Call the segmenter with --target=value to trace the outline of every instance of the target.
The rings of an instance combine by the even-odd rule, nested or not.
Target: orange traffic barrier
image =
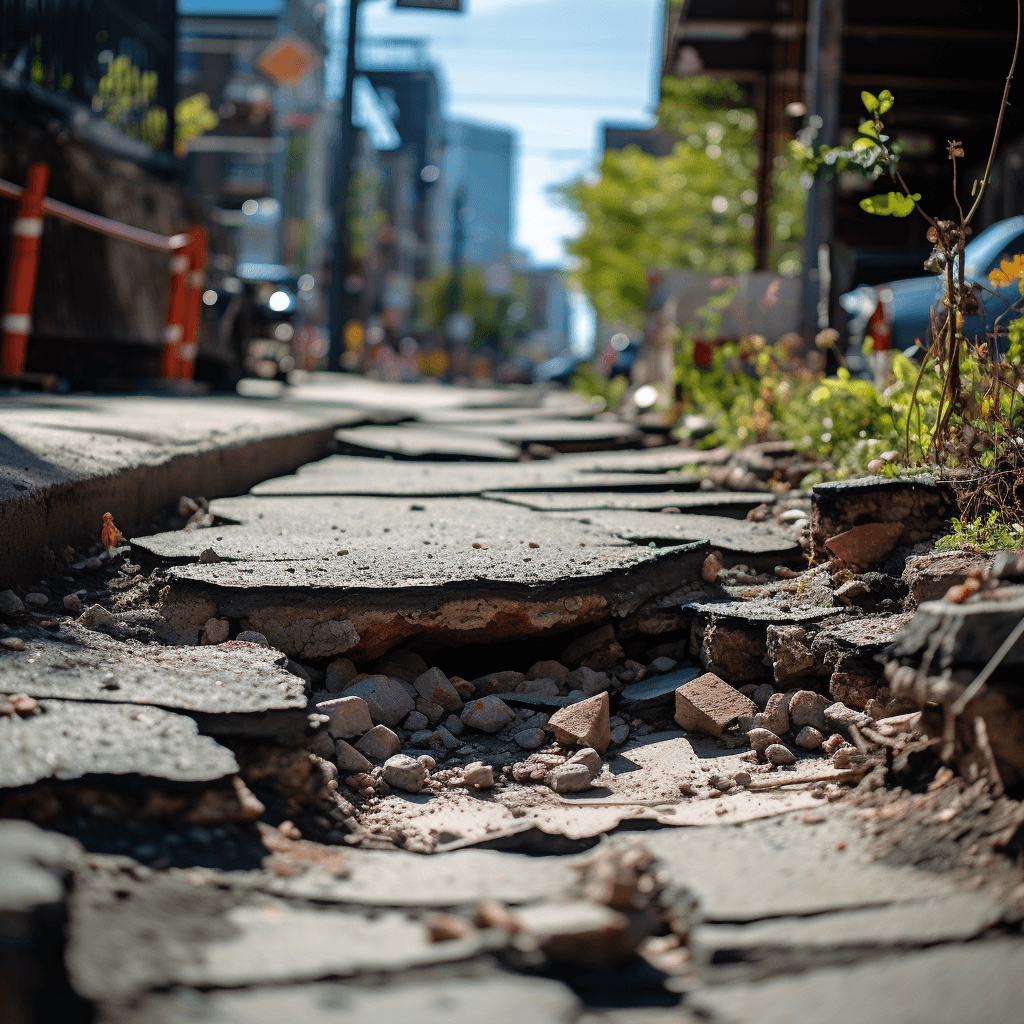
[[[164,380],[190,379],[193,374],[207,250],[207,231],[200,226],[189,228],[187,232],[168,237],[80,210],[62,202],[44,197],[50,169],[45,163],[30,165],[24,189],[0,178],[0,197],[19,200],[18,215],[12,227],[11,255],[0,334],[0,376],[19,376],[23,374],[30,330],[43,220],[43,215],[53,216],[100,234],[169,254],[172,258],[167,320],[161,353],[161,375]]]
[[[2,319],[2,340],[0,344],[0,375],[17,376],[24,372],[28,337],[30,333],[41,236],[43,227],[43,206],[49,173],[48,164],[36,163],[29,166],[26,186],[20,197],[17,216],[13,223],[9,267]]]

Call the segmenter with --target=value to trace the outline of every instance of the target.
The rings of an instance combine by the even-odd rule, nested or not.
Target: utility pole
[[[463,296],[464,232],[463,213],[465,201],[465,191],[461,185],[455,194],[453,202],[453,212],[451,258],[452,269],[448,294],[447,309],[448,317],[461,311]]]
[[[339,371],[344,347],[344,326],[358,314],[361,287],[356,287],[351,274],[351,240],[348,225],[348,205],[353,162],[355,154],[355,132],[353,122],[353,93],[356,70],[357,29],[359,0],[348,0],[348,22],[344,86],[339,122],[340,144],[333,203],[334,240],[329,299],[329,333],[328,370]]]

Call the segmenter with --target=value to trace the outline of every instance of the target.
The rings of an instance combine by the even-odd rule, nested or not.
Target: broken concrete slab
[[[298,908],[276,899],[264,905],[236,907],[225,915],[235,932],[233,937],[206,944],[196,961],[179,964],[174,980],[181,984],[218,988],[290,983],[372,972],[394,973],[420,966],[465,960],[508,942],[491,933],[473,932],[469,937],[445,942],[431,942],[425,923],[394,911],[371,915],[334,909]]]
[[[669,508],[696,515],[725,516],[742,520],[753,507],[775,500],[771,494],[709,491],[640,493],[604,492],[537,492],[507,490],[483,493],[483,497],[498,502],[517,504],[539,511],[623,510],[659,512]]]
[[[677,444],[636,451],[592,453],[564,453],[558,460],[559,465],[589,473],[667,473],[687,467],[706,465],[718,465],[727,461],[732,453],[727,449],[698,450]]]
[[[38,627],[14,631],[26,646],[21,652],[0,647],[0,693],[26,693],[33,697],[148,705],[221,715],[305,708],[304,681],[286,670],[288,659],[281,652],[237,640],[217,646],[169,647],[117,640],[67,619],[55,633]]]
[[[758,710],[754,702],[714,674],[709,672],[681,685],[675,691],[675,721],[685,730],[718,737],[742,716],[754,715]]]
[[[26,718],[12,717],[0,718],[0,748],[5,752],[0,761],[0,788],[14,788],[50,778],[67,780],[89,775],[135,775],[180,782],[212,781],[238,772],[238,765],[231,751],[205,736],[201,736],[193,719],[157,708],[136,705],[42,700],[36,713]]]
[[[343,451],[358,455],[374,454],[395,459],[502,461],[517,461],[522,451],[519,447],[496,438],[464,430],[434,429],[413,424],[401,424],[393,426],[370,426],[337,430],[334,435],[335,441]]]
[[[216,513],[239,523],[206,531],[167,533],[137,540],[133,551],[154,563],[196,559],[210,544],[227,560],[215,564],[171,565],[160,608],[177,642],[194,643],[211,615],[244,620],[244,628],[259,630],[277,648],[295,657],[332,657],[342,653],[358,661],[377,656],[408,639],[468,642],[535,635],[628,614],[647,600],[678,587],[680,579],[697,578],[706,543],[656,549],[640,548],[590,527],[479,499],[421,500],[356,498],[270,499],[247,497],[215,502]]]
[[[687,1005],[720,1024],[744,1024],[755,1019],[761,1024],[788,1024],[805,1007],[834,1007],[845,1024],[875,1024],[883,1019],[888,1024],[961,1024],[964,1020],[1008,1021],[1020,1018],[1019,987],[1020,973],[1024,968],[1024,943],[1012,939],[950,945],[907,955],[886,957],[851,966],[820,969],[745,985],[708,987],[689,994]]]
[[[1024,616],[1024,587],[1003,587],[993,596],[979,595],[959,603],[943,600],[924,602],[895,638],[891,652],[892,658],[919,658],[928,650],[932,674],[955,665],[982,666],[993,656]],[[1016,667],[1024,664],[1024,636],[1010,648],[1001,661],[1002,667]]]
[[[902,579],[909,589],[913,601],[919,605],[925,602],[943,598],[950,587],[964,582],[969,576],[982,574],[992,563],[994,555],[969,551],[934,551],[924,555],[911,555],[906,560]]]
[[[635,426],[623,422],[586,420],[527,419],[509,423],[474,424],[467,423],[460,426],[459,430],[517,445],[539,444],[562,451],[579,451],[639,445],[643,435]]]
[[[202,494],[208,497],[241,492],[271,474],[283,474],[326,453],[334,427],[351,416],[336,409],[285,409],[262,404],[257,415],[251,402],[228,398],[185,398],[26,395],[3,397],[4,437],[0,439],[0,590],[18,580],[36,580],[46,570],[45,551],[58,551],[66,544],[93,544],[97,541],[103,513],[113,510],[117,524],[129,536],[145,528],[151,517],[184,494]]]
[[[517,490],[611,490],[652,491],[695,489],[699,481],[675,474],[655,472],[594,472],[569,464],[570,455],[554,460],[501,463],[403,461],[337,455],[304,466],[294,475],[268,480],[255,486],[251,493],[261,496],[339,496],[352,495],[375,496],[438,497],[478,496],[484,491]]]
[[[726,556],[726,565],[741,560],[755,568],[773,568],[778,564],[797,564],[805,560],[801,546],[792,535],[769,523],[750,522],[719,515],[668,514],[655,512],[633,512],[597,509],[584,512],[561,512],[552,514],[595,526],[638,544],[675,544],[704,539]]]
[[[578,1020],[579,1001],[570,989],[560,982],[549,979],[475,970],[472,976],[408,982],[404,984],[392,981],[385,987],[362,987],[324,983],[233,992],[205,992],[180,991],[170,996],[154,997],[145,1005],[152,1008],[153,1017],[169,1024],[191,1024],[200,1017],[209,1024],[281,1024],[286,1021],[301,1021],[305,1024],[360,1024],[369,1020],[379,1024],[478,1024],[500,1020],[505,1024],[571,1024]]]
[[[841,959],[844,952],[851,958],[879,952],[971,940],[997,924],[1005,912],[1004,906],[983,891],[943,895],[885,906],[800,917],[784,917],[738,925],[700,925],[690,931],[690,946],[697,961],[710,966],[717,963],[761,965],[774,971],[803,969]]]
[[[903,478],[872,477],[818,484],[812,490],[811,534],[816,550],[823,550],[831,538],[863,523],[902,523],[905,528],[900,541],[905,544],[917,544],[945,529],[951,516],[956,514],[957,505],[954,493],[949,484],[926,475]]]

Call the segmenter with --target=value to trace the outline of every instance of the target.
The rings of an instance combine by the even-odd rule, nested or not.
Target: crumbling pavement
[[[920,1020],[926,987],[929,1020],[1019,1019],[1015,977],[1022,960],[1021,803],[1017,560],[945,555],[879,516],[876,481],[817,493],[698,489],[701,477],[734,487],[784,480],[800,468],[794,452],[761,447],[724,466],[668,445],[504,463],[460,463],[336,456],[243,497],[183,505],[164,530],[109,556],[76,553],[41,583],[0,594],[0,744],[0,806],[2,825],[5,912],[25,930],[56,983],[40,987],[27,972],[11,990],[40,1016],[126,1021],[331,1019],[588,1021],[788,1019],[828,1002],[853,1021]],[[474,420],[471,407],[448,415],[465,434],[521,446],[559,441],[549,412],[528,407]],[[632,429],[591,431],[564,429],[564,447],[623,444]],[[925,514],[944,494],[930,484],[894,501]]]

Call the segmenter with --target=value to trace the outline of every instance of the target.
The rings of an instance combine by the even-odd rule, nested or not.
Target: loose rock
[[[419,760],[405,754],[398,754],[388,758],[384,765],[383,777],[388,784],[394,788],[413,793],[421,792],[428,778],[428,769]]]
[[[543,730],[539,728],[533,728],[524,730],[515,734],[513,738],[516,744],[522,748],[529,750],[536,749],[543,744],[545,735]]]
[[[535,663],[528,671],[525,677],[526,681],[543,678],[549,678],[560,684],[565,683],[569,673],[569,669],[558,661],[548,660]]]
[[[602,766],[601,757],[595,749],[591,748],[584,748],[579,750],[568,759],[566,764],[582,764],[586,766],[593,777],[600,773]]]
[[[780,736],[787,732],[790,726],[788,706],[789,702],[786,695],[782,693],[775,693],[767,699],[764,712],[754,716],[756,726],[770,731]]]
[[[433,667],[420,675],[412,682],[422,699],[439,706],[448,712],[456,714],[460,713],[463,707],[463,701],[458,692],[444,673],[439,668]]]
[[[583,764],[570,764],[566,763],[548,772],[544,777],[544,783],[556,793],[571,793],[584,791],[591,787],[592,776],[589,768]]]
[[[256,644],[262,647],[270,647],[269,642],[264,634],[258,631],[248,630],[239,633],[236,639],[238,641]]]
[[[415,708],[415,703],[399,680],[382,675],[376,675],[355,683],[346,688],[344,692],[346,696],[359,696],[366,702],[373,720],[387,726],[395,726]]]
[[[765,751],[765,755],[768,761],[772,764],[778,766],[793,764],[796,760],[795,755],[786,747],[780,743],[776,743],[767,747]]]
[[[339,739],[334,742],[334,761],[339,771],[350,772],[370,772],[373,766],[361,752],[343,740]]]
[[[780,744],[781,740],[779,736],[768,730],[761,728],[754,728],[747,736],[753,750],[759,754],[763,754],[768,747],[774,744]]]
[[[812,726],[804,726],[797,735],[795,741],[797,746],[810,751],[821,749],[824,739],[822,733],[817,729]]]
[[[548,725],[559,742],[568,745],[592,747],[600,753],[605,753],[610,742],[610,718],[608,693],[603,693],[561,709],[551,716]]]
[[[466,765],[463,774],[463,784],[469,787],[483,789],[488,789],[494,786],[493,767],[478,761]]]
[[[811,691],[803,690],[794,694],[790,701],[789,708],[790,722],[795,729],[808,725],[812,726],[820,732],[825,733],[829,731],[824,712],[833,702],[827,698]]]
[[[326,677],[325,681],[326,689],[331,692],[342,692],[358,673],[355,666],[351,660],[342,657],[336,659],[329,664],[326,670]]]
[[[488,733],[497,733],[514,719],[514,712],[498,697],[491,695],[473,701],[465,706],[460,719],[464,724]]]
[[[11,616],[22,614],[25,610],[25,606],[21,599],[11,590],[0,591],[0,614]]]
[[[321,702],[316,705],[317,712],[328,716],[327,730],[332,737],[346,739],[359,736],[369,732],[373,727],[370,710],[366,702],[358,696],[347,696]]]
[[[371,760],[384,761],[398,753],[401,747],[401,742],[398,736],[390,729],[383,725],[378,725],[369,730],[355,745],[355,749]]]

